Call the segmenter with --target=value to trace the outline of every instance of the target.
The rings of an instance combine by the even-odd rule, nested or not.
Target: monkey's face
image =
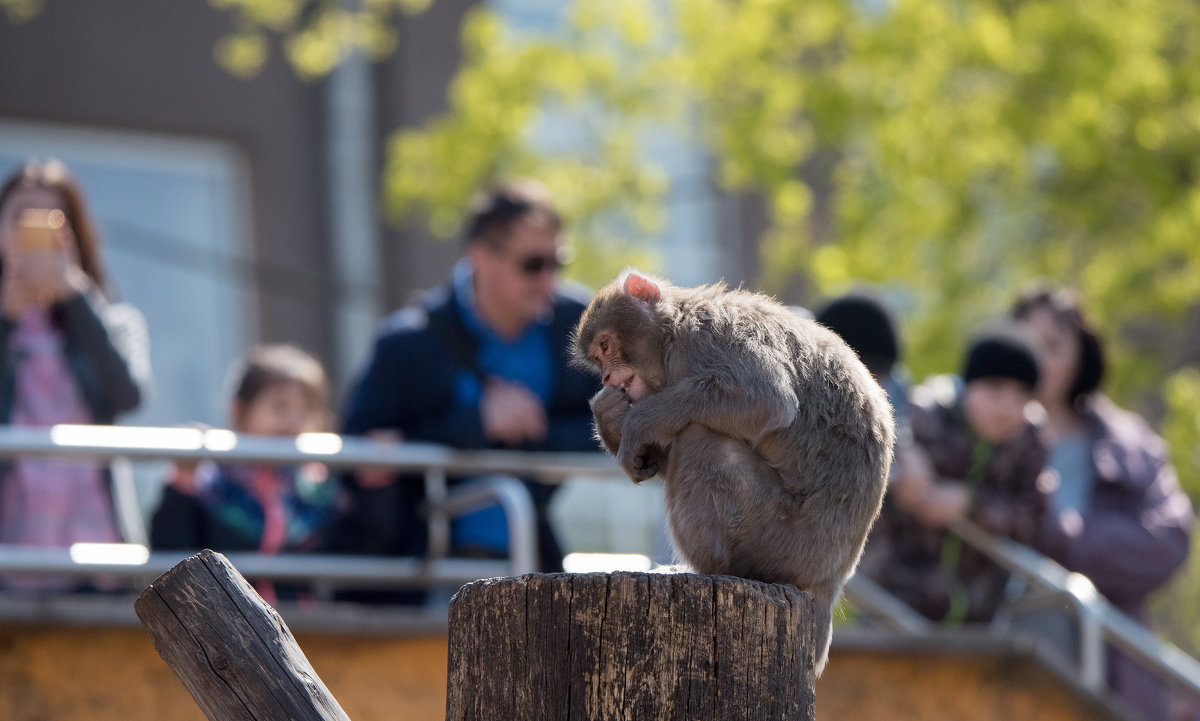
[[[629,362],[622,351],[620,339],[616,333],[606,329],[597,333],[587,351],[589,361],[600,370],[603,385],[624,390],[632,401],[636,401],[648,394],[649,388],[635,366]]]
[[[600,289],[582,315],[574,339],[574,354],[576,365],[598,371],[604,385],[624,390],[632,402],[664,388],[666,375],[664,364],[664,330],[660,322],[659,302],[661,288],[645,276],[630,273]]]

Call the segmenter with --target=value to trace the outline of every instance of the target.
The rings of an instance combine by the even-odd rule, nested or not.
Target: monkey
[[[698,573],[731,575],[769,582],[791,584],[809,592],[817,608],[814,668],[818,677],[827,662],[834,606],[858,562],[869,530],[880,511],[891,461],[894,436],[893,413],[885,393],[848,345],[836,334],[765,295],[717,284],[692,288],[679,287],[631,268],[596,293],[574,332],[573,362],[598,373],[604,386],[591,400],[596,437],[635,484],[657,475],[663,478],[668,531],[678,558]]]

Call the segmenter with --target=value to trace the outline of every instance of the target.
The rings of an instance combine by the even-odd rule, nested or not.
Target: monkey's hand
[[[645,415],[638,412],[639,405],[633,405],[629,414],[622,425],[622,434],[620,446],[615,455],[620,466],[635,483],[651,478],[665,468],[667,452],[671,439],[663,439],[643,430]]]
[[[591,398],[590,403],[594,418],[594,425],[597,437],[612,456],[617,455],[621,440],[621,431],[625,416],[630,407],[630,400],[626,392],[620,389],[606,386]]]

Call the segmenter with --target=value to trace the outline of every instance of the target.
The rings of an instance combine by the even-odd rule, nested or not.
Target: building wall
[[[217,38],[232,29],[230,16],[198,1],[163,3],[152,0],[94,0],[83,4],[49,0],[40,14],[24,25],[0,25],[0,115],[35,121],[46,120],[86,126],[229,140],[245,155],[250,169],[251,233],[259,267],[256,279],[266,292],[260,295],[257,313],[264,336],[289,339],[321,350],[329,333],[322,303],[326,250],[321,244],[324,221],[321,181],[320,88],[296,79],[277,55],[259,77],[246,81],[231,76],[216,65],[213,50]]]
[[[237,256],[217,261],[222,270],[248,291],[235,324],[247,330],[237,346],[260,341],[288,341],[315,352],[330,367],[339,392],[356,369],[340,366],[332,304],[336,295],[328,193],[326,83],[298,80],[281,56],[278,39],[263,73],[251,79],[236,78],[217,66],[213,50],[218,39],[233,29],[233,17],[202,0],[91,0],[85,3],[47,0],[40,14],[18,26],[0,17],[0,123],[48,124],[70,131],[120,131],[128,136],[213,141],[227,145],[241,159],[246,179]],[[401,124],[417,124],[444,106],[445,87],[457,64],[458,23],[470,1],[438,0],[426,14],[400,21],[400,48],[394,56],[371,68],[377,111],[373,128],[377,162],[369,171],[377,182],[385,136]],[[381,228],[382,297],[377,304],[381,313],[408,298],[414,288],[430,286],[447,268],[458,248],[411,234]],[[202,345],[206,340],[185,328],[151,326],[152,344]],[[144,305],[155,303],[138,292],[139,278],[115,279]],[[213,405],[178,420],[215,422]],[[186,266],[196,260],[185,256],[165,260]],[[106,208],[94,207],[103,229]],[[222,388],[205,389],[215,397]],[[172,393],[170,383],[158,392]]]

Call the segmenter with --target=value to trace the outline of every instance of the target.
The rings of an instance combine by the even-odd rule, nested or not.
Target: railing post
[[[446,469],[439,467],[429,467],[424,474],[426,505],[431,510],[427,519],[428,533],[428,557],[432,559],[444,558],[449,554],[451,538],[450,518],[441,509],[448,495]]]
[[[511,566],[511,576],[537,571],[537,524],[536,513],[529,491],[521,481],[515,477],[506,475],[489,475],[459,484],[445,495],[445,500],[437,505],[429,503],[431,517],[451,518],[496,504],[500,506],[504,513],[508,535],[508,555]]]
[[[1107,673],[1103,627],[1097,610],[1084,600],[1078,600],[1077,611],[1079,627],[1080,653],[1080,680],[1087,689],[1094,691],[1101,691],[1107,687]]]

